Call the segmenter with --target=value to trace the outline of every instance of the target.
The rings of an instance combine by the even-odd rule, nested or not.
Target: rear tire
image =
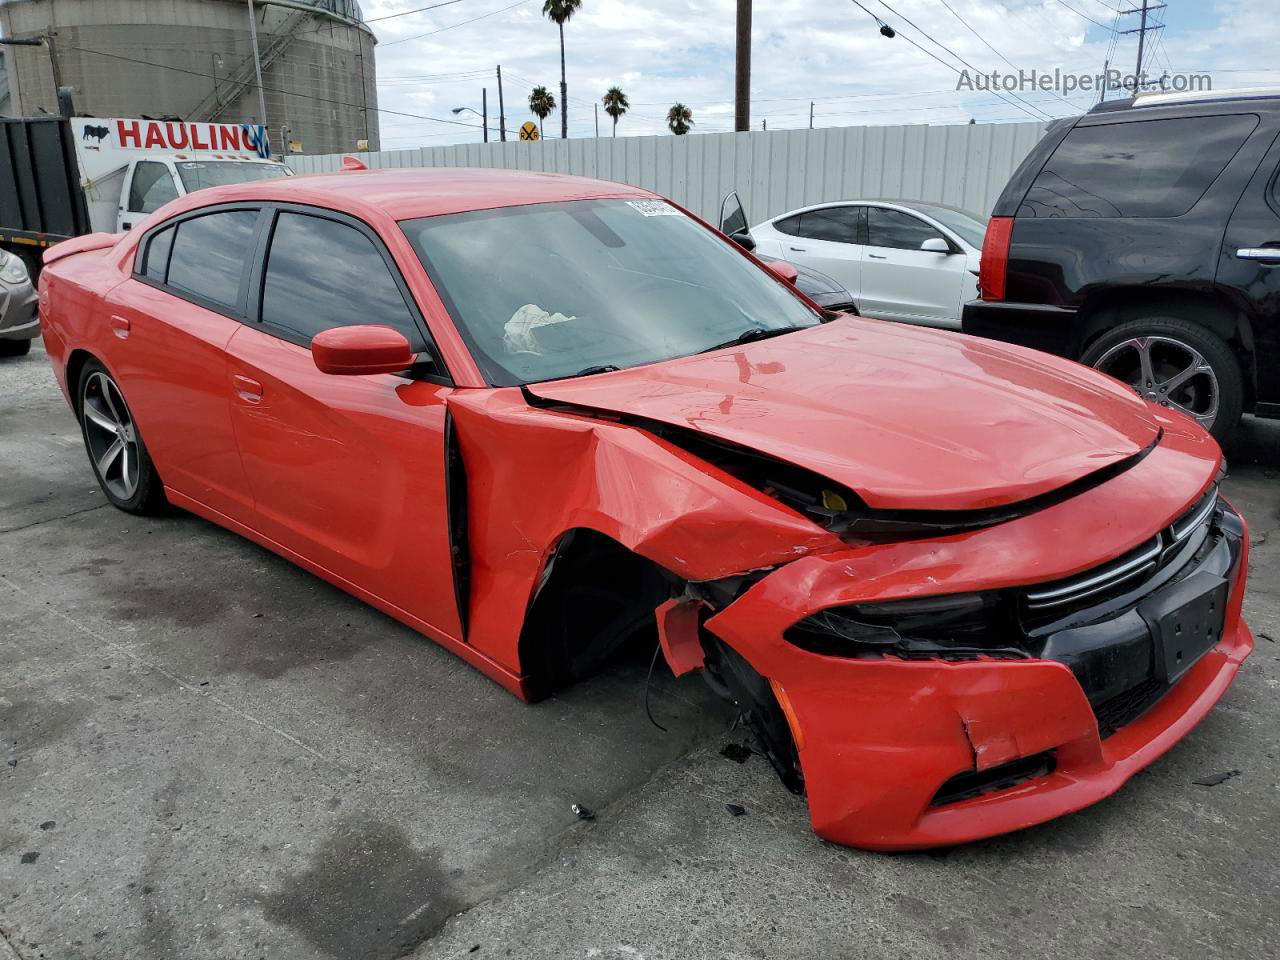
[[[162,485],[122,392],[112,376],[97,359],[89,358],[82,367],[76,392],[77,408],[86,450],[93,470],[103,491],[112,505],[126,512],[141,515],[151,515],[163,512],[167,505]]]
[[[31,339],[0,339],[0,357],[15,357],[27,355],[30,351],[31,347]]]
[[[1243,411],[1244,379],[1236,355],[1223,339],[1194,320],[1165,314],[1124,319],[1118,314],[1119,322],[1093,341],[1080,357],[1080,361],[1128,383],[1142,397],[1192,416],[1223,445],[1238,425]]]

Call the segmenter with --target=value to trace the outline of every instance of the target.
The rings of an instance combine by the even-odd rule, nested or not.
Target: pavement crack
[[[22,960],[16,949],[12,944],[10,931],[0,925],[0,960]]]
[[[574,820],[565,827],[547,837],[541,851],[527,857],[517,871],[487,894],[451,913],[433,927],[425,931],[390,960],[422,960],[421,953],[428,944],[442,934],[451,924],[527,885],[544,873],[568,850],[587,841],[592,832],[611,822],[617,822],[619,816],[642,801],[644,795],[658,783],[683,768],[687,768],[692,757],[726,735],[726,731],[720,730],[695,739],[684,752],[655,767],[641,780],[611,802],[598,809],[593,821]],[[541,899],[549,899],[553,894],[547,894]]]
[[[42,525],[63,520],[109,506],[109,504],[104,502],[63,514],[34,521],[22,525],[0,529],[0,535],[18,532]]]

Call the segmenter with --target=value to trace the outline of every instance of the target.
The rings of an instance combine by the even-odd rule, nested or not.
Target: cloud
[[[1135,37],[1121,37],[1113,50],[1111,31],[1092,24],[1058,0],[888,0],[864,0],[864,4],[901,32],[895,40],[882,37],[874,20],[848,0],[775,0],[754,4],[752,126],[774,129],[807,127],[811,98],[817,126],[1019,120],[1076,113],[1091,106],[1092,96],[1061,97],[1040,91],[1005,98],[956,90],[957,74],[907,42],[908,37],[964,70],[963,66],[921,34],[926,31],[979,71],[1027,69],[1097,74],[1108,59],[1129,70],[1135,55]],[[732,130],[735,0],[584,0],[583,8],[565,28],[571,137],[592,136],[595,128],[594,105],[610,85],[621,85],[633,107],[619,124],[619,135],[665,134],[665,110],[677,100],[693,107],[697,133]],[[559,44],[556,26],[541,16],[541,0],[465,0],[436,10],[375,22],[380,105],[385,109],[452,119],[454,106],[481,108],[481,87],[488,87],[490,121],[496,137],[498,96],[494,67],[502,63],[508,131],[531,119],[527,99],[531,87],[542,83],[559,98]],[[1247,72],[1266,45],[1280,42],[1280,22],[1269,5],[1242,0],[1169,0],[1166,29],[1154,41],[1152,63],[1160,69],[1225,71],[1214,78],[1216,87],[1280,80],[1280,73]],[[456,119],[476,125],[468,128],[384,114],[380,121],[385,149],[480,140],[479,119],[466,112]],[[1114,0],[1071,0],[1071,7],[1109,26],[1117,20]],[[422,0],[362,0],[366,17],[381,17],[423,5]],[[559,115],[546,119],[546,134],[559,136]],[[600,132],[608,136],[610,119],[600,111]],[[1119,29],[1136,27],[1136,17],[1120,18]]]

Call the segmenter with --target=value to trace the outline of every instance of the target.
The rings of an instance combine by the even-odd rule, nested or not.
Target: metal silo
[[[56,86],[73,87],[77,114],[105,117],[170,117],[188,121],[263,122],[254,62],[250,10],[257,35],[267,122],[276,151],[285,151],[279,137],[284,126],[306,154],[355,151],[363,139],[375,150],[379,149],[374,48],[376,41],[355,0],[131,0],[0,0],[0,29],[7,38],[45,38],[41,46],[6,46],[10,111],[17,116],[57,112]]]

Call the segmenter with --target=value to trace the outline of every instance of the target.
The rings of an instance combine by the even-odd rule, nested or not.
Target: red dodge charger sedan
[[[701,669],[712,687],[736,703],[786,786],[807,796],[813,829],[832,841],[873,849],[933,848],[1027,827],[1099,801],[1184,736],[1224,693],[1253,644],[1241,614],[1249,545],[1243,520],[1218,493],[1222,454],[1201,427],[1094,371],[1047,355],[959,335],[824,312],[793,289],[786,264],[766,267],[680,207],[638,188],[577,178],[487,170],[400,170],[276,180],[205,190],[169,203],[128,235],[79,237],[49,250],[39,292],[42,330],[55,373],[81,425],[92,467],[112,504],[140,514],[170,503],[242,534],[430,636],[527,701],[591,674],[624,643],[649,636],[677,674]]]

